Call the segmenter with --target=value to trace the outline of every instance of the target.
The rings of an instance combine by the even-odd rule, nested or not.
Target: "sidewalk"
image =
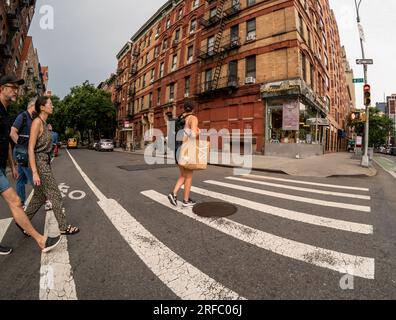
[[[336,153],[319,156],[310,157],[305,159],[294,159],[279,157],[272,157],[268,156],[254,155],[252,161],[253,165],[252,166],[253,170],[271,172],[284,173],[293,176],[318,177],[345,176],[374,176],[377,174],[377,170],[372,166],[369,168],[364,168],[360,166],[360,160],[354,159],[352,158],[353,154],[344,152],[345,153]],[[213,165],[227,167],[239,167],[242,165],[228,164],[221,164],[219,160],[218,164],[211,164]],[[144,155],[144,149],[128,153]],[[128,152],[118,148],[114,151],[121,152]],[[221,161],[221,156],[219,158]]]

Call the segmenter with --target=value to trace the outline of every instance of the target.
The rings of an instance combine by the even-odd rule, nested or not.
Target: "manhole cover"
[[[231,204],[223,202],[204,202],[206,203],[201,203],[194,206],[193,211],[196,214],[203,217],[225,217],[230,216],[236,213],[237,211],[237,207]]]

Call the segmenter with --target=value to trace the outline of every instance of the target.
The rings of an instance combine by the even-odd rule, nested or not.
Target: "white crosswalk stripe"
[[[301,191],[309,193],[313,193],[333,196],[350,198],[366,200],[371,200],[371,196],[364,195],[345,193],[337,192],[322,190],[298,187],[287,185],[270,183],[266,182],[253,180],[249,179],[245,179],[234,177],[226,177],[226,179],[236,181],[254,184],[267,186],[279,188],[284,189],[288,189],[296,191]]]
[[[208,180],[204,183],[238,190],[243,191],[279,198],[286,200],[291,200],[299,202],[307,203],[315,205],[330,207],[345,209],[353,210],[363,212],[371,212],[371,208],[368,206],[356,205],[345,203],[329,201],[297,196],[269,191],[253,188],[232,184],[212,180]]]
[[[13,219],[11,218],[8,218],[4,219],[0,219],[0,244],[3,239]]]
[[[202,188],[192,187],[191,191],[195,193],[214,198],[237,205],[268,214],[280,217],[287,219],[305,223],[330,228],[364,234],[373,234],[373,227],[370,225],[362,224],[317,216],[280,208],[255,202],[249,200],[231,196],[224,194],[203,189]]]
[[[141,193],[145,196],[160,204],[224,233],[235,238],[274,253],[297,260],[305,262],[316,266],[325,268],[339,272],[343,274],[347,274],[368,279],[374,279],[375,271],[375,264],[373,258],[357,256],[313,246],[287,239],[268,233],[249,227],[225,218],[217,219],[211,219],[199,217],[193,213],[192,208],[186,208],[174,207],[168,202],[167,197],[153,190],[149,190]]]
[[[270,176],[257,175],[251,174],[244,175],[244,177],[259,179],[264,180],[269,180],[283,182],[287,182],[295,184],[300,184],[307,185],[324,187],[349,190],[364,191],[368,192],[370,190],[368,188],[354,187],[350,186],[338,185],[328,184],[318,183],[306,181],[297,180],[289,179],[277,178]]]

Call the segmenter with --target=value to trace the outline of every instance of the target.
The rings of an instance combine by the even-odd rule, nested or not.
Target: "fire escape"
[[[221,71],[224,60],[230,51],[240,47],[239,37],[233,38],[230,33],[230,39],[225,39],[224,34],[226,23],[229,20],[240,12],[240,2],[235,0],[217,0],[216,15],[210,14],[209,20],[203,18],[199,21],[203,27],[207,29],[212,28],[218,28],[213,44],[207,45],[201,52],[199,56],[203,65],[209,61],[212,61],[217,58],[211,80],[205,79],[205,81],[199,85],[198,94],[200,96],[211,94],[218,91],[225,90],[236,89],[238,85],[238,78],[229,76],[221,78]],[[210,5],[216,1],[214,0],[207,0],[208,4]],[[230,7],[226,7],[226,3],[230,3]],[[210,12],[214,12],[213,8]]]

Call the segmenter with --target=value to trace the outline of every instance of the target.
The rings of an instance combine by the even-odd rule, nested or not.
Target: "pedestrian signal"
[[[351,115],[351,120],[354,121],[358,121],[360,118],[360,112],[352,112]]]

